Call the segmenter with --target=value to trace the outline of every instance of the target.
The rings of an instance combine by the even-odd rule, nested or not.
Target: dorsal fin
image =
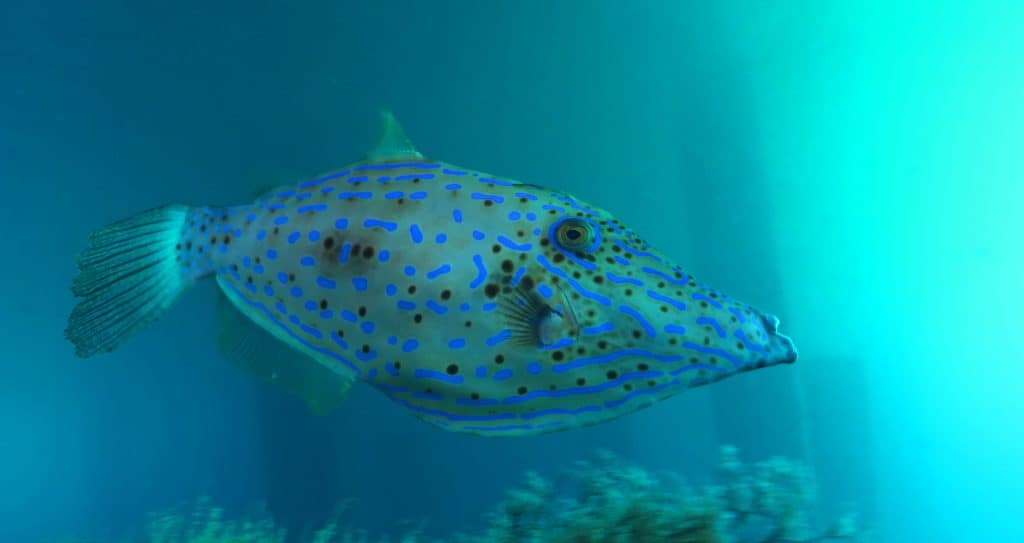
[[[374,161],[386,161],[410,159],[420,159],[424,156],[418,152],[394,116],[390,111],[385,110],[380,113],[381,132],[377,143],[367,154],[367,160]]]

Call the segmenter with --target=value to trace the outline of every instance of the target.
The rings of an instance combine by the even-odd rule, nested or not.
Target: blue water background
[[[0,360],[0,541],[44,541],[72,535],[111,539],[133,534],[147,513],[205,493],[234,512],[263,499],[275,515],[297,531],[326,517],[335,501],[355,496],[358,523],[379,534],[403,519],[427,519],[434,535],[476,524],[526,468],[551,473],[600,448],[611,449],[651,469],[675,470],[699,482],[712,476],[719,443],[735,443],[750,460],[780,454],[811,461],[821,482],[819,519],[844,509],[858,509],[883,541],[1024,541],[1024,528],[1015,520],[1023,479],[1021,306],[1024,299],[1020,252],[1022,186],[1024,9],[1011,2],[932,2],[925,10],[903,2],[308,2],[48,2],[0,5]],[[191,290],[160,324],[107,357],[78,361],[62,337],[75,258],[91,229],[139,210],[170,202],[235,203],[283,180],[299,180],[359,158],[376,135],[375,112],[392,108],[424,153],[449,162],[566,190],[608,208],[703,280],[742,300],[778,313],[802,350],[799,364],[741,375],[599,427],[529,439],[495,440],[450,434],[418,422],[379,395],[359,386],[340,412],[317,419],[299,403],[228,366],[216,355],[212,284]]]

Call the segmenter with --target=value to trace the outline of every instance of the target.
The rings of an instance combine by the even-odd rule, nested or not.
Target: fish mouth
[[[775,315],[766,314],[760,317],[762,324],[769,337],[768,345],[766,351],[765,362],[772,364],[790,364],[795,362],[798,357],[798,352],[792,340],[788,337],[778,332],[779,320]]]

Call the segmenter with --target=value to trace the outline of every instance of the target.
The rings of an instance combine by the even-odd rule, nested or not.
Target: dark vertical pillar
[[[321,523],[329,516],[339,498],[333,483],[338,480],[334,468],[337,457],[330,427],[331,416],[311,416],[305,404],[281,391],[268,387],[259,399],[260,421],[263,441],[262,446],[266,460],[267,508],[280,524],[290,527],[290,531],[302,532],[302,528]]]

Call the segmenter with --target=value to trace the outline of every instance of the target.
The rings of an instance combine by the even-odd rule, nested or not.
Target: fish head
[[[501,312],[526,358],[550,363],[553,373],[586,376],[578,383],[624,382],[617,395],[642,393],[626,377],[658,376],[641,382],[650,387],[651,396],[664,396],[684,388],[710,383],[743,371],[795,361],[798,355],[792,341],[778,331],[778,319],[706,286],[663,255],[609,212],[561,192],[533,187],[536,222],[532,258],[522,259],[530,263],[522,267],[497,254],[490,265],[504,271]],[[523,236],[522,228],[508,228],[507,237]]]

